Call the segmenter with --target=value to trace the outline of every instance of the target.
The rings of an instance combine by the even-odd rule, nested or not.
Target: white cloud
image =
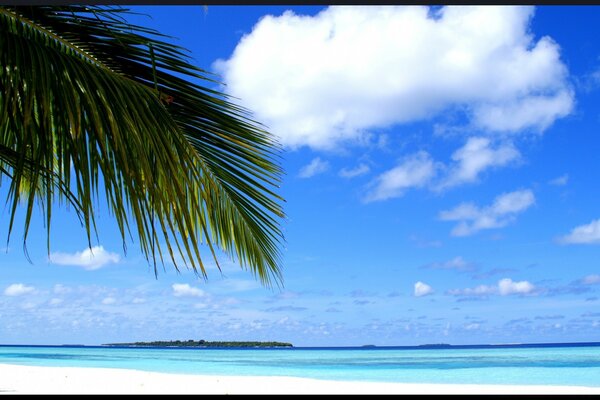
[[[58,298],[52,298],[49,303],[49,304],[55,306],[53,305],[58,305],[62,303],[63,301],[62,299]]]
[[[173,284],[172,287],[174,296],[179,297],[201,297],[205,295],[205,293],[202,289],[192,287],[188,284]]]
[[[438,188],[439,189],[455,186],[461,184],[477,181],[480,174],[488,168],[506,166],[509,162],[519,160],[520,154],[516,148],[510,143],[504,143],[495,147],[491,147],[491,139],[482,137],[472,137],[467,140],[465,145],[453,153],[451,158],[456,164],[451,167],[448,175]]]
[[[490,105],[482,105],[475,111],[474,116],[475,124],[483,128],[487,128],[498,131],[515,132],[527,127],[533,127],[541,131],[545,130],[557,119],[565,116],[569,114],[573,108],[574,96],[573,92],[565,87],[556,92],[551,96],[530,94],[530,96],[524,99],[512,99],[508,104]]]
[[[600,219],[597,219],[586,225],[576,226],[578,227],[573,228],[571,232],[563,237],[559,238],[559,242],[566,244],[600,244]]]
[[[402,196],[406,189],[413,187],[426,187],[435,191],[443,190],[463,184],[477,181],[482,172],[490,168],[504,166],[513,161],[517,161],[520,157],[520,153],[511,143],[507,142],[493,146],[490,138],[478,137],[470,137],[464,146],[455,151],[451,157],[453,161],[447,166],[440,162],[435,162],[427,152],[421,151],[406,157],[400,165],[383,173],[370,183],[371,190],[365,198],[366,202],[381,200]],[[438,176],[438,171],[446,171],[435,183],[434,179]]]
[[[53,290],[54,293],[57,294],[66,294],[71,292],[72,290],[72,289],[61,284],[55,284]]]
[[[528,294],[532,293],[535,289],[534,285],[527,281],[523,281],[515,282],[508,278],[506,278],[499,281],[498,284],[499,293],[503,296],[513,294]]]
[[[27,286],[21,283],[14,283],[16,284],[12,284],[5,288],[4,293],[4,295],[9,296],[19,296],[32,293],[35,291],[35,288],[31,286]]]
[[[111,305],[116,303],[116,299],[112,297],[107,297],[102,300],[102,304],[107,305]]]
[[[493,214],[498,215],[517,213],[523,211],[535,203],[534,193],[530,190],[521,190],[500,195],[495,200],[490,210]]]
[[[467,330],[476,330],[480,328],[480,324],[478,323],[473,323],[469,324],[465,324],[464,327]]]
[[[550,181],[549,180],[549,184],[557,186],[563,186],[567,184],[568,182],[569,176],[568,174],[564,174]]]
[[[133,298],[132,301],[133,304],[142,304],[146,302],[147,301],[143,298],[141,298],[135,297],[137,298]]]
[[[371,168],[366,164],[362,163],[356,167],[352,169],[350,169],[344,168],[339,171],[339,176],[350,179],[351,178],[357,177],[365,174],[369,172]]]
[[[329,163],[325,161],[322,161],[319,157],[315,157],[307,166],[302,167],[298,175],[301,178],[309,178],[322,173],[329,169]]]
[[[499,228],[507,225],[515,219],[516,214],[521,213],[534,204],[535,200],[534,193],[530,190],[521,190],[502,194],[496,197],[493,204],[487,207],[480,208],[471,203],[462,203],[453,209],[440,212],[439,219],[446,221],[459,221],[458,225],[455,226],[451,232],[451,236],[467,236],[484,229],[488,229]]]
[[[530,21],[534,12],[533,7],[471,7],[453,6],[440,8],[435,18],[426,6],[385,6],[353,7],[329,7],[315,16],[296,15],[289,10],[279,16],[266,15],[240,41],[229,59],[216,61],[214,68],[223,76],[227,91],[242,101],[289,147],[309,146],[329,150],[344,141],[361,141],[374,129],[388,127],[395,124],[431,118],[450,109],[464,109],[472,127],[489,131],[514,132],[530,128],[542,131],[556,120],[570,113],[573,107],[573,92],[568,81],[568,70],[560,59],[560,48],[550,37],[542,36],[538,41],[530,31]]]
[[[371,188],[364,200],[367,202],[385,200],[391,198],[403,196],[405,190],[415,187],[423,187],[432,179],[436,172],[436,166],[428,153],[420,151],[403,159],[399,165],[392,169],[380,175],[370,184]]]
[[[497,286],[480,285],[474,288],[456,289],[448,290],[447,293],[456,296],[488,296],[494,294],[500,294],[501,296],[505,296],[515,294],[530,294],[534,293],[536,289],[534,285],[527,281],[522,281],[516,282],[509,278],[506,278],[499,280]]]
[[[425,296],[429,294],[433,293],[433,291],[432,287],[420,281],[419,281],[414,284],[414,296],[419,297]]]
[[[118,254],[106,251],[102,246],[94,246],[94,247],[86,249],[80,252],[70,253],[55,252],[50,254],[50,262],[61,265],[65,265],[81,267],[87,270],[95,270],[112,263],[117,263],[121,260]]]
[[[586,276],[582,279],[582,283],[587,285],[600,284],[600,275],[594,274]]]

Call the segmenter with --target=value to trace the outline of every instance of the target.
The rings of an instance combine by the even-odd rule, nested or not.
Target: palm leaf
[[[157,31],[127,23],[124,17],[130,11],[117,7],[71,6],[0,7],[0,173],[9,177],[10,233],[18,204],[25,202],[26,208],[24,244],[34,203],[41,202],[45,208],[49,237],[51,206],[55,199],[64,199],[76,205],[91,245],[91,235],[95,230],[94,212],[101,188],[125,243],[126,235],[136,233],[141,249],[156,270],[157,259],[163,262],[165,249],[178,270],[177,253],[182,256],[183,263],[206,278],[206,270],[200,252],[201,244],[206,244],[218,266],[216,247],[224,251],[254,273],[264,284],[281,283],[279,248],[283,240],[279,222],[284,216],[281,204],[283,200],[276,192],[283,171],[277,162],[281,148],[272,135],[251,119],[248,111],[232,103],[227,96],[205,86],[217,82],[188,60],[184,49],[164,41]]]

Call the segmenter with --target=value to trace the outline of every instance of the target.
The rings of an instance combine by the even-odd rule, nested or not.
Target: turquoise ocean
[[[466,348],[460,346],[449,348],[396,348],[392,347],[362,348],[225,349],[128,348],[119,348],[87,346],[0,346],[0,363],[36,366],[120,368],[159,372],[212,375],[243,375],[288,376],[335,380],[416,383],[498,384],[539,385],[571,385],[600,387],[600,343],[587,345],[563,346],[504,347]]]

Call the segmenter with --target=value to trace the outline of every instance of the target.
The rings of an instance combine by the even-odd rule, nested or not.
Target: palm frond
[[[236,105],[226,96],[201,84],[215,82],[207,73],[191,64],[182,48],[162,40],[159,32],[125,22],[128,10],[116,7],[71,6],[0,7],[0,174],[10,176],[11,229],[19,202],[26,202],[25,242],[34,201],[42,201],[46,206],[48,235],[52,202],[56,197],[76,204],[91,244],[91,233],[95,231],[94,208],[101,186],[124,240],[135,228],[141,249],[156,270],[156,260],[163,261],[163,242],[174,265],[179,269],[175,249],[193,270],[206,277],[199,245],[207,243],[218,265],[215,248],[224,250],[268,285],[281,282],[280,248],[283,238],[279,223],[284,216],[281,204],[283,200],[276,192],[283,171],[278,163],[280,147],[272,135],[251,119],[248,111]]]

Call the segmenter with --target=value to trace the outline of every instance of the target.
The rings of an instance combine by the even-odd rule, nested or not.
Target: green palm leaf
[[[278,163],[280,147],[272,135],[250,118],[249,112],[229,101],[228,97],[204,86],[212,81],[206,72],[194,66],[187,60],[184,49],[164,41],[157,31],[127,23],[123,17],[129,11],[121,8],[85,6],[0,7],[0,174],[9,177],[10,233],[19,203],[26,204],[24,244],[34,205],[37,201],[44,207],[49,238],[52,202],[58,198],[74,204],[87,233],[89,244],[95,231],[94,208],[101,190],[120,230],[123,240],[135,230],[141,249],[156,270],[156,260],[164,262],[165,250],[178,270],[177,254],[181,255],[183,263],[206,278],[200,246],[206,243],[218,265],[215,248],[223,250],[253,272],[265,284],[281,281],[279,248],[283,240],[279,222],[284,216],[281,204],[283,199],[275,192],[283,172]]]

